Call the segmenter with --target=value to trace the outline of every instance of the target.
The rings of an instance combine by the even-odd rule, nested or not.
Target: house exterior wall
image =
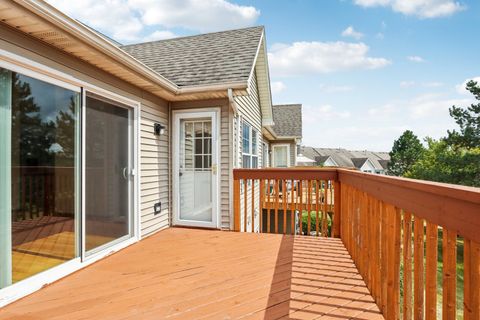
[[[24,34],[4,26],[0,26],[0,48],[71,76],[79,80],[141,103],[140,124],[140,169],[140,195],[139,208],[141,231],[141,236],[146,236],[164,228],[168,227],[170,208],[169,191],[171,187],[169,176],[169,142],[168,138],[169,124],[169,108],[167,102],[151,94],[131,85],[100,70],[95,67],[34,39]],[[159,137],[153,135],[153,122],[159,122],[165,125],[167,134]],[[158,201],[162,201],[162,210],[160,214],[154,215],[153,204]]]
[[[243,96],[238,96],[234,98],[238,109],[238,114],[234,122],[234,156],[236,160],[235,167],[241,168],[243,166],[242,151],[242,128],[241,121],[247,121],[257,132],[258,141],[257,144],[258,166],[261,167],[263,158],[263,146],[262,123],[262,115],[259,94],[256,72],[254,72],[249,85],[249,95]],[[247,204],[248,208],[251,208],[253,200],[255,208],[255,215],[254,219],[258,219],[259,215],[259,202],[258,193],[255,193],[255,198],[253,199],[251,190],[252,186],[251,183],[246,185],[242,186],[242,192],[247,192]],[[246,221],[248,230],[251,230],[252,218],[249,214],[249,220]],[[241,202],[241,212],[243,212],[245,203]],[[255,182],[255,189],[258,190],[259,186],[258,182]],[[243,226],[246,222],[242,220],[241,225]],[[231,224],[233,223],[233,218]]]

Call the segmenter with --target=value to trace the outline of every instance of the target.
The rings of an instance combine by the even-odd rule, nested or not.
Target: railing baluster
[[[303,188],[303,180],[299,180],[298,183],[299,201],[299,217],[300,231],[303,235],[303,193],[304,195]]]
[[[259,194],[260,192],[259,201],[259,232],[262,233],[263,231],[263,217],[264,199],[264,187],[265,181],[262,179],[260,179],[259,182]]]
[[[255,184],[256,180],[254,179],[252,179],[251,198],[252,196],[251,202],[252,206],[251,204],[251,231],[252,233],[255,232]]]
[[[311,180],[308,180],[307,183],[307,235],[310,235],[311,233]]]
[[[480,244],[479,244],[465,238],[464,249],[464,320],[473,320],[480,319]]]
[[[331,199],[333,206],[333,212],[332,233],[332,237],[336,237],[337,238],[341,236],[341,230],[340,232],[341,222],[341,185],[338,181],[334,181],[334,195],[332,201]]]
[[[433,320],[437,319],[437,271],[438,249],[438,226],[427,221],[426,226],[426,266],[425,264],[426,272],[426,278],[425,282],[426,290],[426,296],[425,305],[426,319]]]
[[[291,180],[291,234],[294,235],[295,233],[295,225],[296,227],[295,220],[295,180]]]
[[[270,233],[271,231],[271,192],[271,188],[270,179],[267,179],[267,233]]]
[[[233,188],[234,186],[234,230],[238,232],[241,231],[240,228],[240,180],[238,179],[234,179]]]
[[[246,232],[247,232],[248,218],[247,214],[248,208],[248,179],[244,179],[243,181],[244,189],[244,222],[243,227],[244,225],[243,231]]]
[[[414,219],[414,320],[424,320],[424,223],[423,219],[419,218],[415,216]]]
[[[403,320],[412,320],[412,216],[410,212],[405,212],[403,222],[403,263],[404,267],[403,292]]]
[[[442,290],[443,311],[442,315],[444,319],[456,319],[456,257],[457,253],[456,246],[456,242],[457,236],[455,232],[445,229],[443,229],[442,253],[443,259],[443,292]]]
[[[278,218],[279,202],[279,180],[277,179],[274,180],[275,184],[275,223],[275,234],[278,234],[278,224],[279,216]]]
[[[287,232],[287,202],[288,198],[286,181],[284,178],[282,181],[282,195],[283,213],[283,234],[286,234]]]
[[[320,203],[319,194],[320,194],[319,189],[319,180],[315,180],[315,204],[316,222],[315,228],[316,232],[316,236],[319,236],[320,231],[319,228],[319,222],[320,217],[319,212],[319,201]]]
[[[322,229],[321,233],[323,237],[326,237],[327,232],[328,220],[327,206],[328,198],[328,191],[327,193],[328,182],[329,181],[325,180],[323,182],[322,180],[323,188],[323,202],[322,221]]]

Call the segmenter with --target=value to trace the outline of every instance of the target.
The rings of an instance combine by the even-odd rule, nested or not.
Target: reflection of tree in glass
[[[20,75],[13,73],[12,76],[13,81],[12,90],[12,166],[65,166],[72,167],[74,164],[75,115],[76,100],[73,92],[68,109],[62,106],[58,106],[58,114],[55,121],[43,119],[41,113],[41,106],[37,104],[29,83],[21,79]],[[41,92],[44,94],[51,94],[51,92]]]

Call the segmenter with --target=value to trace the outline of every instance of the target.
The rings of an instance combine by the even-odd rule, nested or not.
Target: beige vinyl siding
[[[142,235],[148,235],[160,229],[166,228],[170,225],[169,221],[170,195],[170,178],[169,171],[170,159],[169,140],[168,107],[160,108],[156,106],[147,103],[142,104],[140,133],[141,139],[140,155],[141,168],[140,207]],[[153,131],[153,127],[156,122],[166,126],[165,134],[161,136],[154,135]],[[153,207],[156,202],[161,202],[161,213],[155,215]]]
[[[140,126],[140,149],[141,155],[139,172],[141,176],[140,183],[140,191],[139,211],[142,237],[169,226],[168,219],[170,210],[169,195],[170,183],[169,178],[169,156],[168,135],[158,138],[153,135],[153,122],[160,122],[168,127],[168,106],[167,102],[151,94],[129,84],[97,68],[17,31],[0,25],[0,47],[11,52],[74,77],[77,79],[111,92],[141,103]],[[162,213],[156,216],[153,215],[153,202],[162,201]]]
[[[258,166],[262,166],[263,145],[262,124],[262,115],[260,103],[256,72],[254,72],[249,85],[249,95],[235,97],[235,102],[238,109],[238,115],[234,126],[235,134],[235,150],[238,167],[242,168],[242,125],[241,121],[247,121],[257,132],[258,141],[257,142]],[[242,186],[241,191],[242,189],[241,199],[243,199],[243,193],[247,191],[247,228],[249,232],[251,230],[252,216],[252,200],[251,183],[246,186]],[[255,192],[254,199],[254,208],[256,225],[258,226],[259,212],[259,199],[258,192]],[[241,225],[243,229],[245,223],[244,218],[244,201],[241,201]],[[255,190],[259,191],[259,183],[255,182]]]
[[[229,141],[230,134],[229,129],[230,117],[229,112],[231,112],[228,99],[220,99],[216,100],[209,100],[189,102],[175,102],[171,104],[172,110],[188,109],[214,107],[220,107],[220,162],[219,166],[220,174],[220,184],[219,188],[220,192],[220,225],[222,229],[230,229],[230,190],[231,178],[230,173],[232,169],[230,162],[230,155],[232,148]]]

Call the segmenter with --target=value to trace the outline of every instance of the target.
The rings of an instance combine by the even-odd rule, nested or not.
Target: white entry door
[[[217,111],[201,111],[197,112],[174,112],[174,171],[173,175],[174,181],[174,224],[178,225],[213,228],[218,228],[218,158],[219,154],[218,149],[218,122]]]

